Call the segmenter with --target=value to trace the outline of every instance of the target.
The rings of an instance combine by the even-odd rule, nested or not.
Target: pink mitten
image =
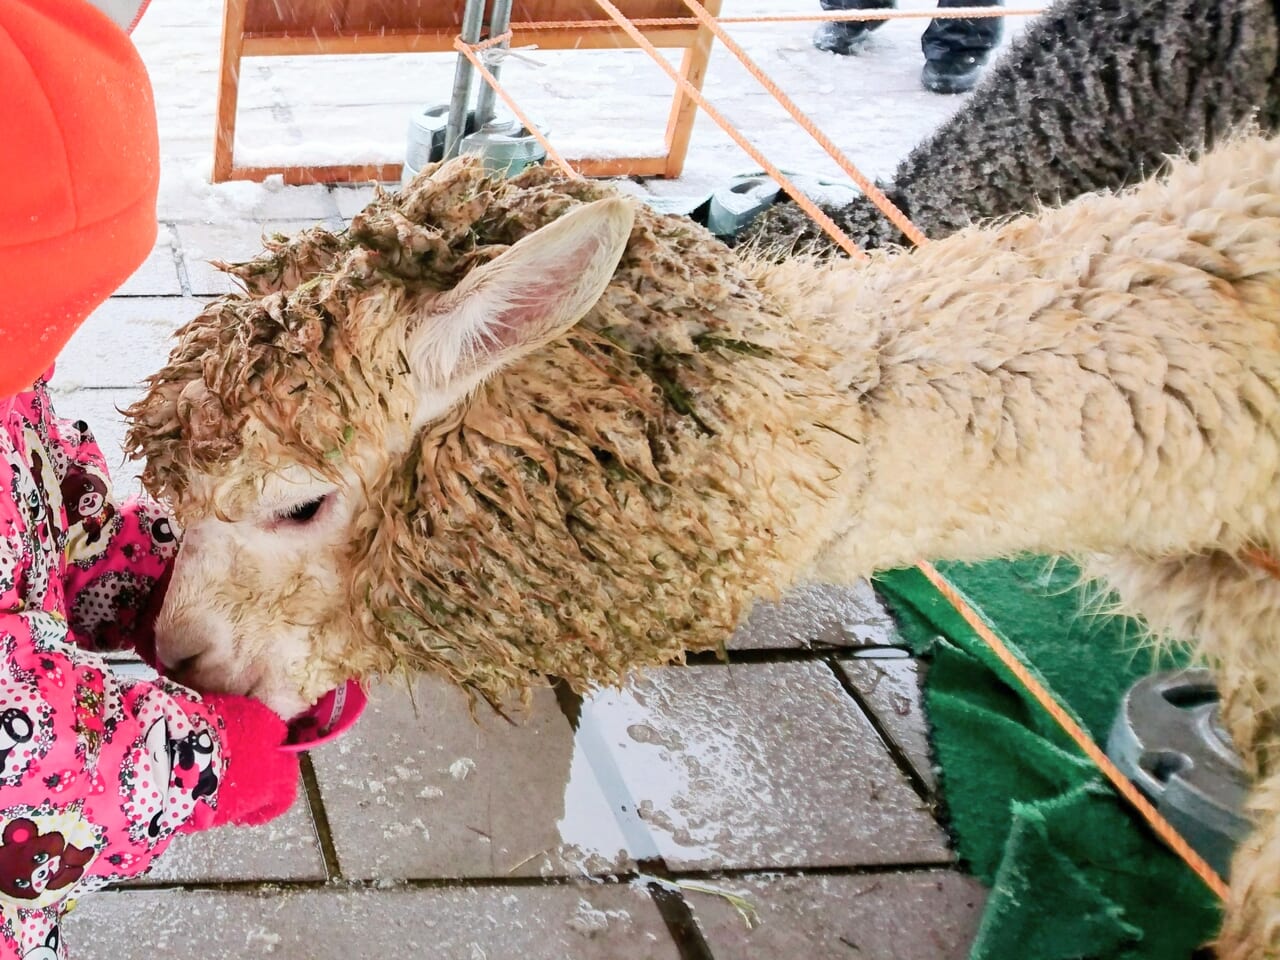
[[[286,724],[276,713],[259,701],[242,696],[227,694],[207,694],[202,700],[224,719],[226,726],[223,736],[224,748],[229,759],[224,776],[217,793],[217,807],[212,821],[202,826],[216,826],[228,823],[259,826],[287,812],[295,799],[300,770],[298,755],[280,750],[287,736]]]

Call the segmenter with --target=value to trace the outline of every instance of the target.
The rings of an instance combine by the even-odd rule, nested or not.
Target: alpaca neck
[[[976,560],[1025,552],[1067,554],[1137,551],[1154,555],[1186,554],[1212,546],[1235,550],[1248,538],[1266,539],[1266,524],[1249,529],[1240,507],[1275,497],[1276,471],[1247,467],[1260,424],[1222,384],[1265,378],[1259,367],[1275,360],[1274,324],[1242,337],[1239,296],[1193,264],[1164,262],[1165,277],[1140,276],[1141,292],[1117,291],[1115,276],[1134,269],[1132,259],[1089,248],[1086,237],[1058,238],[1040,222],[1029,221],[994,231],[969,231],[907,255],[876,259],[869,267],[845,263],[815,271],[798,263],[781,268],[773,288],[804,291],[789,312],[813,318],[798,339],[820,338],[844,359],[831,370],[861,414],[861,439],[833,537],[824,547],[838,570],[822,567],[825,575],[858,576],[927,559]],[[1228,418],[1244,426],[1236,432],[1209,428]],[[1274,386],[1265,395],[1276,407]]]

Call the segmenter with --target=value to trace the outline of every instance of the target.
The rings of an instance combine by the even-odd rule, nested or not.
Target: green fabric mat
[[[1221,916],[1216,898],[1155,836],[917,569],[892,571],[875,579],[910,645],[929,660],[924,698],[949,824],[960,861],[990,888],[990,896],[970,960],[1178,960],[1191,957],[1215,932]],[[1090,614],[1077,587],[1078,570],[1068,562],[1032,558],[972,565],[938,564],[938,569],[962,592],[1100,744],[1104,743],[1124,691],[1142,675],[1179,664],[1139,647],[1140,629],[1132,621]]]

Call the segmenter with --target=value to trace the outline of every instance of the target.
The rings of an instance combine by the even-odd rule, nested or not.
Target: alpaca
[[[1042,202],[1056,204],[1089,191],[1120,188],[1159,171],[1167,154],[1213,144],[1241,123],[1254,118],[1267,132],[1280,127],[1280,29],[1276,4],[1267,0],[1059,0],[1032,21],[992,67],[962,109],[904,158],[883,190],[926,236],[939,240],[974,221],[1029,212]],[[792,202],[772,206],[743,231],[742,239],[782,257],[800,248],[835,255],[841,250]],[[860,196],[846,206],[826,210],[859,247],[867,249],[910,243],[867,197]]]
[[[742,260],[689,220],[638,209],[607,187],[534,168],[509,181],[490,179],[470,157],[425,171],[402,195],[378,197],[342,236],[313,229],[234,270],[248,292],[218,299],[181,331],[169,362],[131,411],[130,448],[145,461],[144,484],[171,505],[186,533],[157,628],[157,652],[176,677],[199,687],[251,692],[287,715],[345,677],[434,669],[494,703],[550,673],[580,689],[618,681],[628,669],[721,645],[752,603],[802,580],[845,582],[927,558],[971,560],[1029,552],[1086,556],[1156,628],[1194,637],[1223,680],[1223,718],[1256,774],[1257,831],[1238,856],[1221,954],[1234,960],[1280,946],[1280,771],[1276,771],[1280,584],[1246,557],[1280,540],[1280,140],[1243,136],[1119,195],[1100,195],[894,255],[877,251],[870,263]]]

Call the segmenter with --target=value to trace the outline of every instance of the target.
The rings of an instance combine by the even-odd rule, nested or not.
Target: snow
[[[453,53],[388,55],[250,58],[243,61],[236,155],[238,163],[376,162],[403,158],[410,117],[425,107],[448,102],[456,59]],[[964,98],[933,95],[920,87],[920,35],[927,21],[917,19],[886,22],[858,57],[840,57],[815,50],[810,43],[814,23],[727,26],[735,40],[867,175],[885,176],[918,140],[962,105]],[[222,5],[220,0],[155,0],[133,35],[154,80],[163,154],[160,217],[166,221],[238,218],[279,219],[332,216],[332,192],[323,187],[283,188],[278,182],[210,184]],[[525,112],[550,131],[553,144],[566,156],[660,155],[672,91],[671,81],[639,50],[537,51],[533,58],[507,57],[500,79]],[[715,45],[703,90],[711,101],[780,167],[843,180],[842,172],[722,45]],[[732,175],[758,168],[706,115],[698,114],[684,175],[677,181],[649,180],[648,188],[659,197],[708,192]],[[735,0],[733,15],[818,13],[816,0]],[[1023,18],[1006,19],[1006,41],[1023,27]],[[929,8],[929,0],[901,0],[902,9]]]
[[[630,923],[630,912],[624,909],[607,910],[598,908],[584,898],[579,900],[575,914],[567,921],[570,928],[584,935],[594,935],[606,931],[612,922],[626,924]]]
[[[448,768],[449,775],[455,780],[460,781],[465,779],[469,774],[475,770],[476,764],[474,760],[467,757],[456,759]]]

